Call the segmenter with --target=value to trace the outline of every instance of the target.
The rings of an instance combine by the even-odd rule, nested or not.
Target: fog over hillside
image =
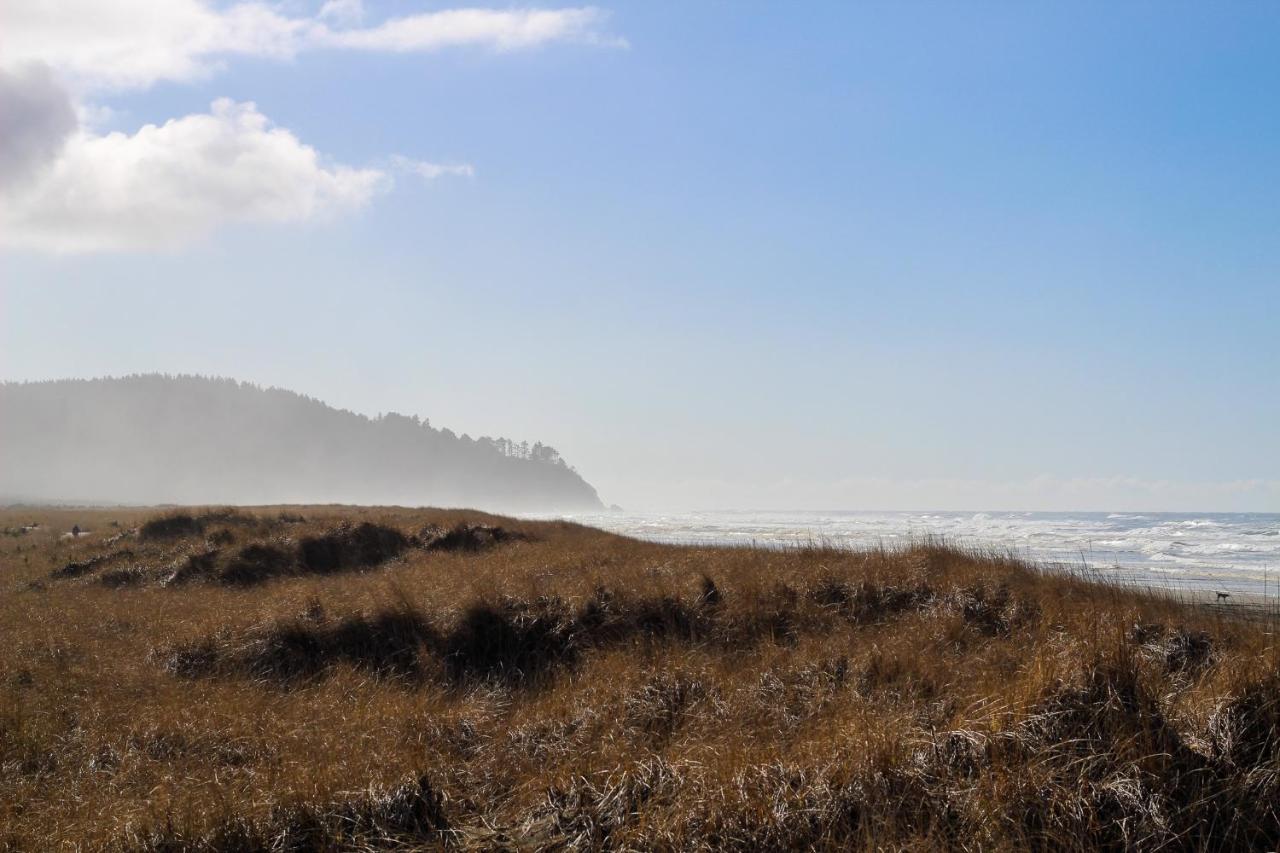
[[[0,501],[60,501],[140,503],[297,503],[340,502],[477,507],[504,511],[599,508],[597,492],[552,449],[542,444],[459,435],[413,416],[390,414],[371,419],[286,390],[266,389],[233,380],[185,376],[144,375],[116,378],[0,384]]]

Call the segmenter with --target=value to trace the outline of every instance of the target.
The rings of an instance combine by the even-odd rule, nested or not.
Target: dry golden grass
[[[145,527],[161,510],[7,510],[0,519],[0,750],[0,848],[161,850],[574,849],[1275,849],[1280,837],[1280,660],[1270,623],[1034,569],[1013,559],[923,543],[900,552],[690,548],[643,543],[566,523],[532,523],[455,511],[278,506],[207,514]],[[461,531],[461,523],[501,526],[510,536]],[[61,536],[76,522],[91,532],[74,540]]]

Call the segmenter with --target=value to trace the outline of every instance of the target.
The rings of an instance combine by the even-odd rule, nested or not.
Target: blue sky
[[[537,27],[509,6],[460,29],[441,4],[401,2],[254,7],[173,2],[222,22],[249,9],[274,15],[180,58],[130,43],[79,42],[40,15],[75,15],[83,0],[61,0],[0,28],[11,91],[26,104],[70,102],[76,122],[51,144],[0,153],[10,213],[0,232],[0,375],[12,379],[159,371],[226,375],[291,388],[359,412],[411,411],[458,430],[555,444],[610,501],[634,507],[1280,510],[1280,52],[1280,7],[1264,4],[909,4],[617,3],[587,11],[547,5]],[[92,185],[95,222],[68,206]],[[168,46],[190,21],[174,18],[155,38]],[[149,0],[126,0],[120,15],[145,13]],[[228,147],[255,155],[210,163]]]

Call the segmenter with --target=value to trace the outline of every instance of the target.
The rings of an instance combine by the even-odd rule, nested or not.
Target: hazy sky
[[[208,4],[190,0],[0,0],[0,377],[22,379],[164,371],[225,375],[290,388],[360,412],[415,412],[459,431],[542,440],[559,448],[607,500],[632,508],[1280,509],[1280,4],[616,2],[607,6],[467,9],[411,0]]]

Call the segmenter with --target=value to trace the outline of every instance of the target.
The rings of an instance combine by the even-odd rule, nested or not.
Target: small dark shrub
[[[210,534],[207,539],[208,544],[215,546],[223,546],[231,544],[235,541],[235,535],[230,529],[222,528]]]
[[[1185,629],[1178,629],[1169,637],[1164,649],[1165,666],[1172,672],[1199,671],[1213,661],[1213,644],[1209,634],[1204,631],[1192,631]]]
[[[1273,676],[1250,686],[1237,697],[1223,704],[1210,719],[1210,730],[1216,757],[1238,768],[1247,769],[1280,762],[1280,676]]]
[[[216,569],[216,561],[220,551],[214,550],[198,553],[191,554],[176,563],[169,575],[163,579],[162,584],[166,586],[184,584],[193,580],[211,577]]]
[[[148,573],[141,567],[136,566],[126,568],[107,571],[98,576],[98,582],[104,586],[111,588],[121,588],[141,585],[148,577]]]
[[[471,677],[492,678],[515,682],[529,681],[555,667],[575,663],[579,650],[574,621],[561,600],[545,598],[531,604],[509,600],[498,605],[483,603],[471,606],[444,640],[445,671],[456,681]]]
[[[260,632],[238,656],[235,666],[253,677],[278,682],[289,682],[314,676],[333,663],[335,656],[330,648],[324,631],[299,622],[284,622],[272,625]]]
[[[96,570],[108,562],[108,556],[101,555],[84,560],[70,563],[50,573],[50,577],[54,579],[68,579],[82,576]]]
[[[656,599],[644,599],[631,603],[627,610],[628,615],[637,632],[648,637],[693,641],[706,637],[710,628],[710,620],[707,614],[689,606],[684,602],[672,596],[664,596]]]
[[[888,617],[923,608],[935,600],[934,591],[927,585],[923,584],[913,587],[884,586],[863,580],[853,586],[829,577],[821,580],[811,594],[814,601],[821,606],[834,610],[853,622],[877,622]]]
[[[408,610],[382,611],[371,616],[353,616],[334,623],[325,623],[322,613],[309,612],[300,619],[276,623],[258,631],[233,657],[232,668],[254,677],[281,683],[288,683],[317,676],[338,663],[344,662],[383,677],[416,678],[421,675],[423,651],[436,644],[435,633],[419,614]]]
[[[303,538],[299,544],[299,562],[303,571],[322,574],[371,567],[399,555],[409,546],[408,538],[396,529],[365,522],[355,526],[344,526],[323,535]]]
[[[72,562],[50,573],[50,578],[63,580],[80,577],[98,570],[110,564],[134,558],[133,552],[128,550],[121,550],[107,554],[99,555],[77,562]]]
[[[204,530],[204,520],[186,513],[176,513],[151,519],[142,524],[139,530],[139,537],[143,540],[158,540],[178,538],[202,534]]]
[[[221,658],[218,641],[214,638],[206,638],[192,642],[184,643],[166,648],[153,650],[150,658],[159,664],[161,668],[173,675],[184,678],[193,678],[209,676],[217,671]]]
[[[371,617],[344,620],[332,629],[329,635],[329,643],[338,656],[352,664],[384,676],[417,677],[421,672],[420,662],[423,648],[434,644],[436,636],[422,617],[410,611],[391,611],[379,613]]]
[[[260,583],[279,576],[292,573],[296,568],[296,562],[293,554],[276,545],[255,543],[240,549],[219,574],[219,580],[224,584],[245,586]]]
[[[478,551],[503,542],[527,539],[524,535],[495,526],[462,523],[446,531],[436,528],[426,528],[419,537],[427,550],[438,551]]]

